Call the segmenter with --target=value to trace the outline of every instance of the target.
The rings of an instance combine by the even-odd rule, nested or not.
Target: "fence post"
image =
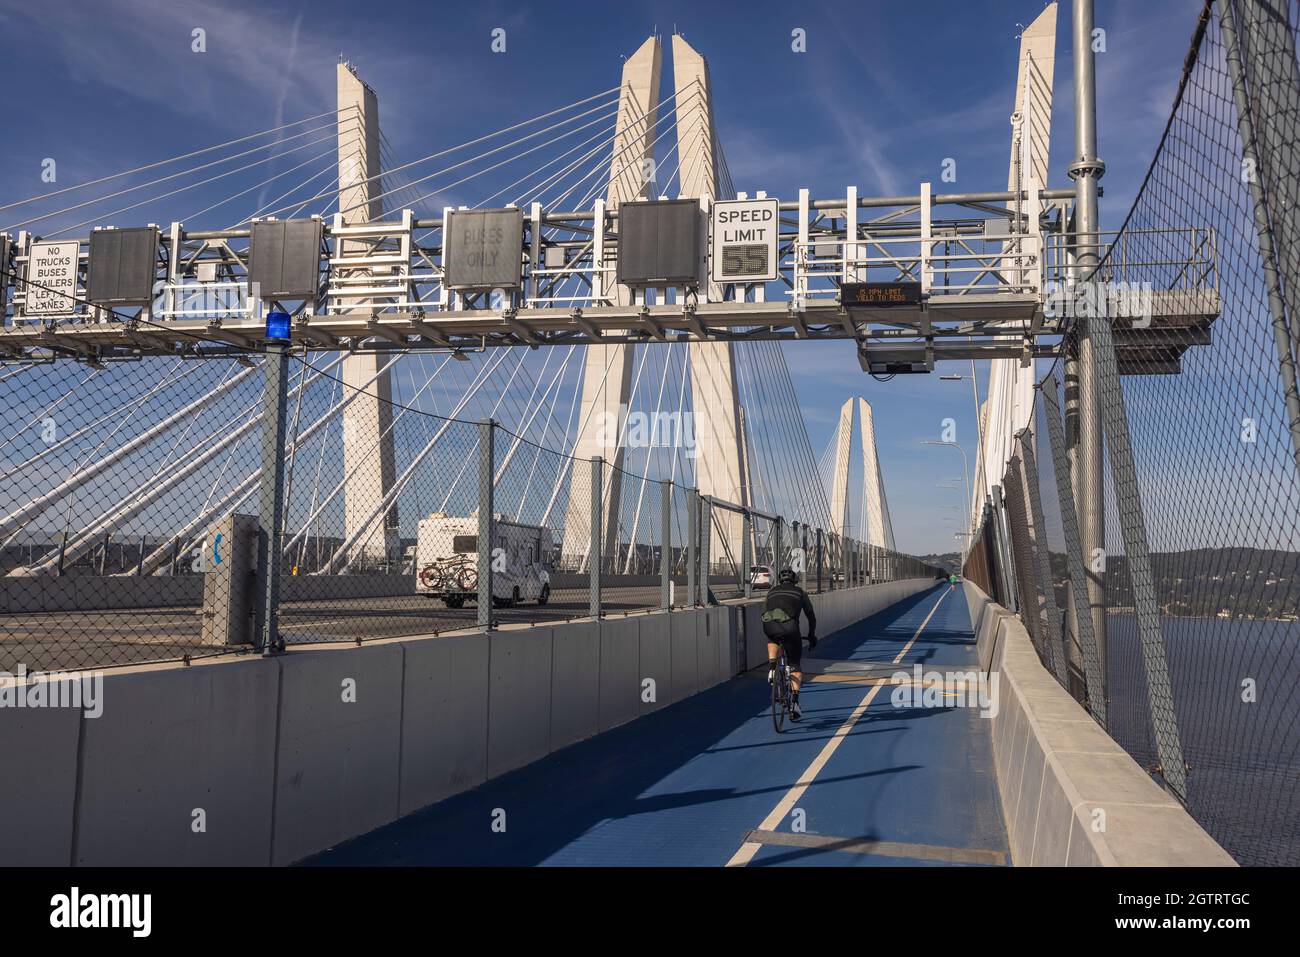
[[[603,544],[602,540],[603,458],[595,455],[591,461],[591,504],[590,541],[588,567],[589,575],[589,615],[593,618],[599,618],[601,614],[601,581]]]
[[[753,525],[752,513],[747,509],[742,512],[742,532],[743,536],[741,554],[741,573],[743,577],[743,596],[749,599],[752,595],[752,576],[750,572],[752,561],[751,549],[752,549],[751,537]]]
[[[796,530],[796,537],[798,541],[802,565],[801,574],[804,584],[810,584],[813,571],[813,564],[809,561],[808,548],[807,523],[801,523]]]
[[[779,515],[775,518],[773,536],[773,554],[769,587],[776,585],[782,566],[782,557],[783,545],[782,541],[784,520]]]
[[[711,553],[712,513],[712,498],[708,496],[700,496],[700,573],[699,577],[700,589],[697,603],[702,606],[708,606]]]
[[[697,592],[699,521],[699,494],[697,488],[689,488],[687,492],[688,527],[687,532],[687,605],[695,605]]]
[[[1022,429],[1016,436],[1021,448],[1021,467],[1025,489],[1030,528],[1028,537],[1031,550],[1031,565],[1042,584],[1043,608],[1047,622],[1046,644],[1050,654],[1050,665],[1061,685],[1068,690],[1069,682],[1065,647],[1061,635],[1059,611],[1055,595],[1055,585],[1052,575],[1036,463],[1028,429]]]
[[[479,423],[479,470],[476,586],[477,590],[477,624],[480,630],[489,632],[493,627],[492,609],[493,603],[492,531],[494,508],[494,453],[495,421],[491,418]]]
[[[1293,74],[1295,55],[1294,40],[1285,18],[1286,6],[1281,6],[1282,16],[1271,10],[1243,5],[1244,23],[1238,24],[1232,0],[1216,0],[1227,66],[1232,85],[1243,158],[1258,173],[1248,181],[1262,274],[1266,285],[1275,348],[1295,468],[1300,471],[1300,388],[1297,384],[1295,318],[1297,277],[1294,258],[1284,262],[1279,253],[1295,255],[1293,218],[1282,211],[1294,209],[1294,178],[1287,166],[1294,152],[1295,96]],[[1267,52],[1273,52],[1276,65],[1287,64],[1281,77],[1267,67]],[[1275,206],[1266,188],[1281,194]],[[1243,60],[1243,52],[1251,61],[1249,72]],[[1274,230],[1280,233],[1281,242],[1275,242]],[[1288,328],[1288,307],[1292,314]]]
[[[1056,481],[1057,494],[1067,552],[1066,556],[1073,613],[1070,620],[1074,628],[1073,637],[1080,644],[1086,678],[1085,699],[1088,708],[1102,727],[1106,726],[1107,714],[1096,639],[1091,612],[1087,598],[1087,587],[1077,515],[1070,481],[1064,434],[1058,399],[1058,384],[1055,376],[1050,376],[1041,387],[1048,428],[1048,435]]]
[[[820,593],[823,589],[823,548],[824,538],[822,528],[817,528],[815,534],[816,561],[817,575],[817,591]]]
[[[1014,564],[1011,558],[1011,545],[1010,532],[1002,489],[999,483],[992,488],[992,496],[996,528],[997,556],[1001,565],[1001,578],[1005,585],[1007,601],[1005,607],[1014,612],[1019,612],[1018,590]]]
[[[1163,777],[1168,788],[1185,803],[1187,799],[1186,772],[1166,659],[1164,637],[1155,590],[1141,494],[1137,479],[1123,389],[1119,374],[1109,317],[1085,317],[1093,343],[1106,443],[1119,521],[1131,582],[1141,653],[1154,734]],[[1105,664],[1102,660],[1102,677],[1106,678]]]
[[[282,646],[278,631],[278,612],[281,566],[278,543],[283,521],[285,466],[284,453],[287,401],[287,343],[274,341],[267,345],[263,363],[264,378],[258,532],[258,552],[255,648],[265,654],[279,650]]]
[[[671,519],[673,483],[667,480],[661,480],[661,535],[660,586],[660,608],[671,609],[671,570],[672,566],[671,545]]]

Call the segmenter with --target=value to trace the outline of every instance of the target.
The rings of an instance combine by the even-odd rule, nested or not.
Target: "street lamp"
[[[969,470],[967,456],[961,446],[954,442],[950,442],[933,440],[923,440],[922,444],[927,445],[952,447],[958,451],[962,457],[964,474],[963,478],[965,485],[968,507],[971,500],[970,493]]]
[[[981,412],[978,385],[978,377],[975,359],[971,357],[970,362],[970,377],[972,393],[973,409],[976,424],[977,442],[977,484],[981,479],[982,458],[984,441],[984,424]],[[962,381],[965,377],[959,374],[941,375],[941,379],[948,381]],[[973,513],[974,507],[968,491],[968,504]],[[968,341],[973,341],[973,337],[968,336]],[[969,478],[967,482],[969,488]]]
[[[972,503],[969,476],[968,460],[965,452],[960,445],[954,442],[931,440],[922,440],[922,444],[927,445],[952,447],[958,451],[962,456],[966,498],[966,507],[968,510],[972,508]]]
[[[975,359],[970,358],[970,377],[974,412],[978,436],[981,446],[983,439],[983,424],[981,420],[978,387],[978,380]],[[944,374],[939,377],[941,381],[952,381],[957,382],[964,381],[966,377],[961,374]]]

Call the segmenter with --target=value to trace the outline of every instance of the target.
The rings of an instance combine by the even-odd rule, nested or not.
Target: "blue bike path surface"
[[[865,681],[865,673],[887,674],[920,664],[927,670],[978,671],[975,648],[963,592],[944,584],[908,599],[821,640],[814,656],[804,649],[807,678],[800,698],[804,719],[775,733],[764,667],[563,750],[304,861],[308,865],[840,866],[989,865],[1010,863],[993,765],[989,722],[971,707],[923,707],[893,700],[896,686]]]

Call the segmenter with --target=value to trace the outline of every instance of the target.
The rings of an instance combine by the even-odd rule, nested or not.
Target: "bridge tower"
[[[836,453],[832,481],[831,508],[832,532],[841,535],[850,535],[869,544],[893,550],[895,545],[882,474],[877,454],[873,412],[865,397],[849,398],[842,405],[835,438]],[[863,512],[866,527],[854,528],[850,520],[849,480],[854,411],[855,404],[857,409],[863,472]]]
[[[580,561],[589,548],[590,472],[582,463],[598,455],[616,468],[606,470],[606,486],[602,494],[608,504],[602,542],[616,542],[624,446],[618,430],[630,402],[633,346],[624,343],[592,344],[586,346],[580,397],[580,411],[573,452],[575,459],[565,517],[564,559]],[[624,62],[606,202],[611,211],[623,202],[648,199],[652,177],[647,175],[653,155],[662,64],[662,47],[658,36],[651,36]],[[613,291],[615,304],[627,306],[632,303],[632,290],[617,284]]]
[[[1046,189],[1049,166],[1057,15],[1057,3],[1050,3],[1022,33],[1015,90],[1007,190]],[[1021,358],[990,359],[990,375],[979,429],[980,449],[976,459],[976,474],[971,505],[970,531],[975,530],[985,502],[991,498],[992,488],[999,483],[1014,450],[1014,435],[1029,424],[1033,411],[1035,371],[1032,359],[1023,365]],[[1041,209],[1020,209],[1022,215],[1039,216]],[[1011,201],[1007,208],[1017,210],[1017,201]]]
[[[1015,78],[1015,106],[1011,118],[1011,144],[1006,185],[1007,190],[1047,189],[1052,133],[1052,104],[1056,62],[1057,4],[1051,3],[1021,33],[1021,55]],[[1034,411],[1035,368],[1033,359],[990,359],[988,385],[979,420],[979,454],[975,456],[975,481],[971,491],[972,496],[969,532],[974,530],[995,486],[1001,481],[1015,446],[1015,433],[1029,425]],[[1036,209],[1018,208],[1022,215],[1038,216],[1042,205]],[[1007,208],[1018,209],[1016,199]]]
[[[744,506],[750,505],[750,492],[741,431],[742,417],[736,380],[734,344],[728,341],[690,342],[692,407],[696,445],[695,470],[699,492]],[[678,34],[672,38],[678,166],[681,197],[714,201],[718,192],[717,138],[712,107],[709,71],[705,59]],[[714,511],[714,525],[709,554],[717,562],[729,557],[739,564],[744,530],[741,517],[731,511]],[[721,284],[707,282],[708,301],[713,302],[724,298]]]
[[[391,379],[386,371],[375,376],[387,357],[374,353],[348,355],[341,364],[344,387],[362,391],[343,413],[344,476],[344,540],[351,540],[380,506],[396,480],[391,420]],[[339,220],[345,225],[378,220],[382,217],[380,132],[377,97],[347,62],[337,65]],[[397,508],[394,504],[383,518],[383,528],[361,538],[357,550],[347,560],[382,560],[397,544]],[[364,308],[364,301],[358,299],[352,306]],[[338,239],[340,247],[348,240]]]

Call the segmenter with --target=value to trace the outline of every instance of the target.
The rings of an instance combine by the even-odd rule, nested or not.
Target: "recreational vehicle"
[[[461,608],[466,601],[478,601],[478,518],[476,514],[464,517],[438,512],[419,522],[415,568],[417,593],[439,598],[450,608]],[[546,566],[552,551],[551,533],[549,529],[514,522],[497,513],[493,521],[492,564],[492,595],[494,606],[505,607],[526,600],[545,605],[550,597],[549,573]]]

